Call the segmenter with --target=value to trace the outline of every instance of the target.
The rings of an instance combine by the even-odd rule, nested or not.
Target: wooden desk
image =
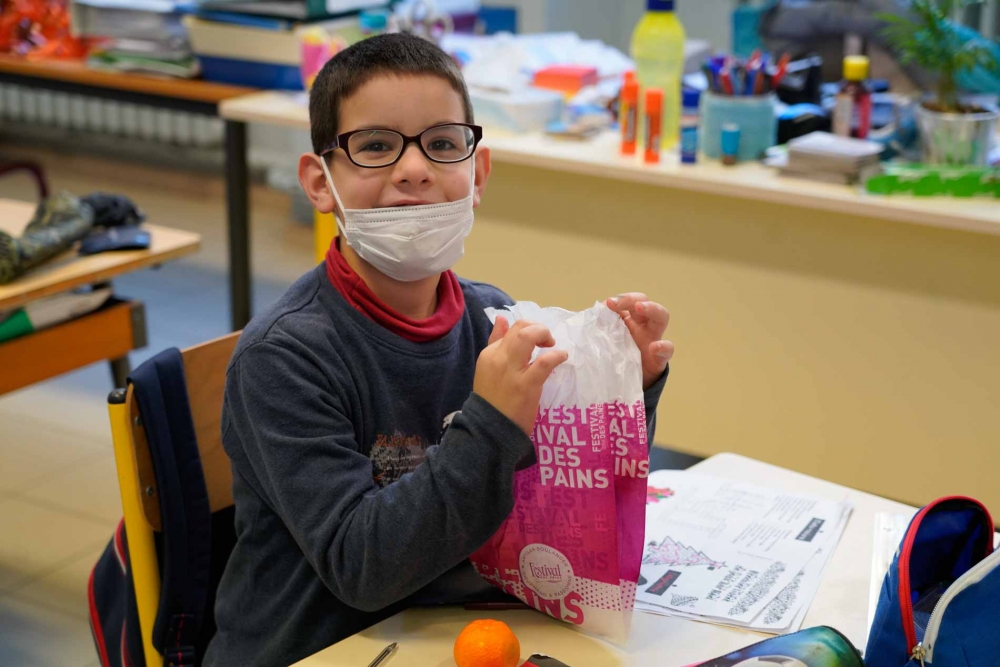
[[[915,505],[961,488],[990,504],[1000,504],[994,472],[1000,465],[1000,421],[994,417],[1000,398],[1000,347],[995,343],[1000,327],[1000,199],[871,197],[849,187],[784,177],[755,163],[728,168],[706,159],[693,166],[679,164],[676,153],[667,151],[658,167],[619,157],[613,135],[591,142],[564,141],[538,135],[505,136],[487,128],[484,144],[492,150],[493,170],[458,272],[466,277],[496,284],[514,297],[577,310],[613,293],[640,290],[668,306],[672,314],[669,336],[677,345],[672,374],[660,405],[656,441],[701,456],[730,450]],[[226,118],[307,128],[308,110],[291,95],[272,92],[227,100],[219,110]]]
[[[787,206],[857,215],[890,221],[964,230],[1000,236],[1000,201],[993,199],[958,200],[947,197],[924,198],[870,196],[855,188],[781,176],[776,170],[756,163],[727,167],[716,161],[705,160],[694,166],[680,164],[673,154],[665,155],[660,165],[648,166],[635,159],[618,156],[619,136],[609,131],[590,141],[563,140],[538,133],[515,134],[487,128],[483,144],[490,147],[493,163],[504,163],[709,194],[719,197],[760,201]],[[310,127],[304,96],[274,91],[266,91],[226,100],[220,104],[220,115],[227,119],[305,129]]]
[[[466,623],[478,618],[497,618],[509,624],[521,642],[522,659],[539,652],[551,655],[573,667],[604,667],[654,665],[665,667],[677,667],[707,660],[760,640],[761,634],[682,619],[635,612],[629,644],[625,650],[576,631],[569,625],[533,611],[510,611],[487,614],[452,608],[408,610],[298,663],[296,667],[355,667],[369,663],[388,643],[399,642],[398,654],[385,667],[447,667],[453,664],[451,656],[454,640]],[[914,508],[732,454],[720,454],[692,467],[693,471],[836,500],[849,499],[855,508],[837,549],[831,559],[802,627],[831,624],[862,649],[867,641],[868,599],[875,515],[880,512],[912,513]]]
[[[219,104],[225,100],[247,95],[252,89],[195,80],[186,80],[95,70],[78,61],[29,61],[7,55],[0,55],[0,82],[81,94],[210,116],[218,116]],[[237,120],[227,120],[225,124],[225,172],[229,246],[231,323],[234,331],[243,328],[251,316],[251,284],[246,124]]]
[[[110,303],[91,314],[0,344],[0,395],[103,359],[111,359],[116,385],[123,386],[128,370],[127,351],[145,346],[146,335],[143,303],[113,299]],[[38,267],[11,283],[0,286],[0,312],[15,309],[35,300],[87,285],[108,283],[116,276],[156,265],[195,252],[201,243],[198,234],[152,225],[143,225],[151,234],[151,244],[148,250],[113,252],[81,257],[72,249]],[[31,218],[36,205],[0,199],[0,230],[19,236]]]

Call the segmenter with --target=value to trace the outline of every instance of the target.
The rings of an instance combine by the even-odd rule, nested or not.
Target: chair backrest
[[[239,332],[181,351],[189,400],[211,511],[215,512],[233,505],[231,462],[223,449],[221,438],[221,416],[224,393],[226,368],[239,337]],[[136,462],[144,516],[151,527],[156,531],[162,530],[156,481],[148,444],[133,391],[130,386],[126,400],[126,404]]]
[[[109,410],[128,546],[131,574],[146,666],[163,664],[163,658],[153,645],[152,638],[160,598],[161,588],[155,533],[162,530],[159,498],[150,449],[136,399],[131,386],[123,397],[119,389],[109,397]],[[226,369],[240,334],[236,333],[184,350],[182,356],[190,409],[212,514],[233,505],[231,467],[221,441],[221,417],[224,394]]]

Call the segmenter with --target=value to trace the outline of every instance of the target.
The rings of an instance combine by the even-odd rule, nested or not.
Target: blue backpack
[[[981,503],[970,498],[956,496],[939,499],[924,507],[912,520],[884,580],[865,656],[867,667],[995,667],[1000,664],[1000,551],[994,553],[994,524],[989,512]]]
[[[141,413],[154,469],[163,530],[155,535],[157,557],[162,579],[160,599],[152,633],[152,644],[163,655],[163,667],[200,667],[208,642],[216,631],[213,611],[217,586],[235,542],[234,507],[211,513],[186,388],[181,353],[173,347],[144,362],[129,377]],[[161,667],[146,664],[133,583],[127,535],[122,521],[92,572],[88,588],[91,628],[101,667]],[[125,390],[113,391],[110,402],[125,402]]]

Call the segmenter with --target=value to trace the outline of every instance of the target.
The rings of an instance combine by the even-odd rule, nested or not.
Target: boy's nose
[[[416,144],[410,144],[404,150],[402,155],[395,166],[393,175],[395,183],[423,184],[431,181],[433,172],[429,161]]]

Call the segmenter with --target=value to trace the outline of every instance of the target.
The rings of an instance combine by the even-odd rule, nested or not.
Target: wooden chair
[[[162,528],[157,489],[148,443],[133,391],[131,387],[113,391],[109,398],[109,412],[134,586],[147,666],[163,664],[163,659],[152,643],[152,632],[158,608],[161,584],[153,534]],[[211,511],[215,512],[233,505],[230,461],[222,446],[220,425],[225,383],[225,371],[239,336],[239,332],[182,351],[182,357],[190,405]]]

